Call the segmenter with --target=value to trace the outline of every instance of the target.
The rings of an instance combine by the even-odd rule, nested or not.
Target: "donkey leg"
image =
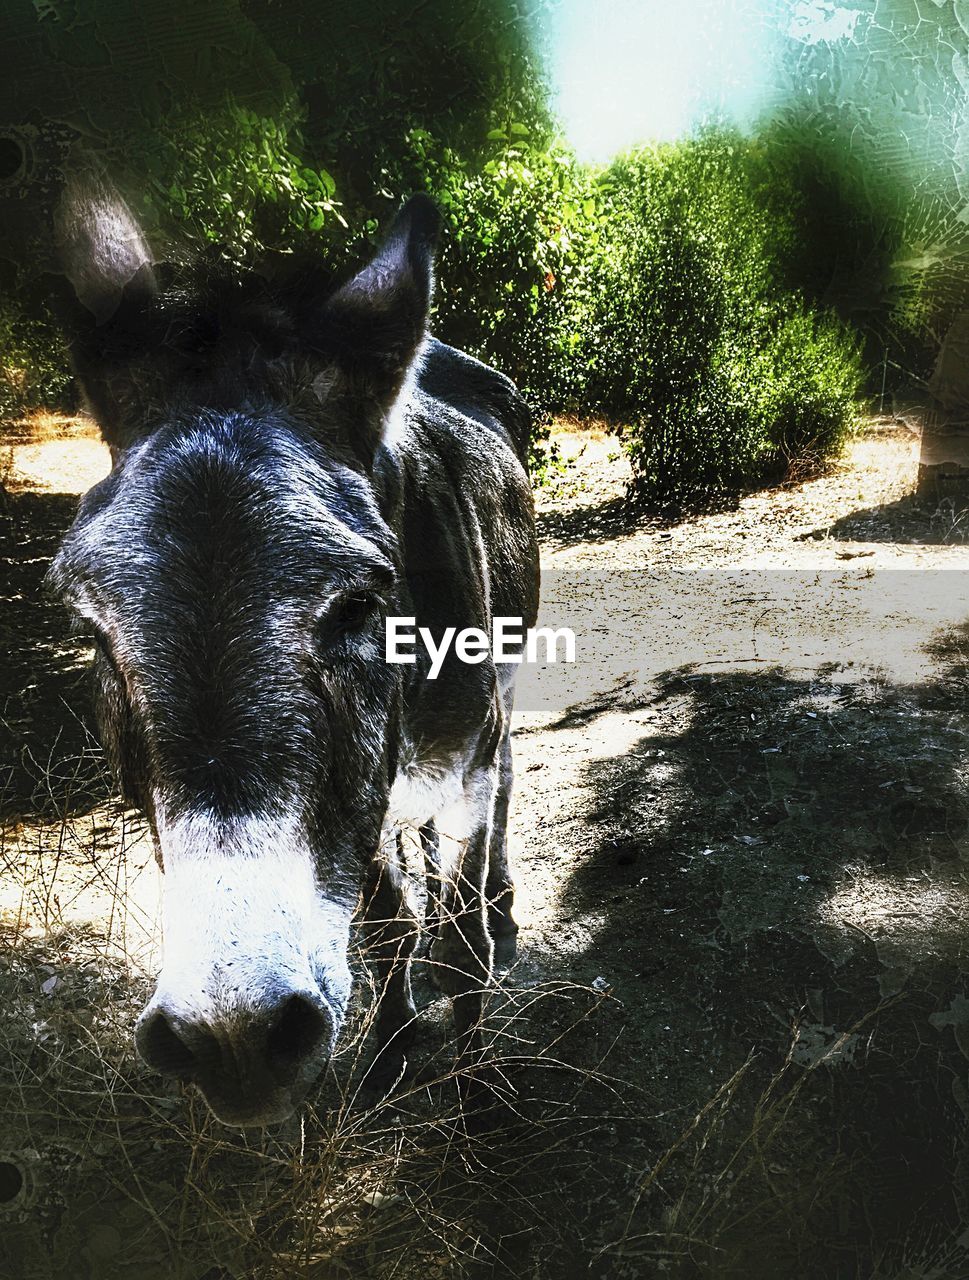
[[[411,993],[410,960],[418,938],[419,924],[407,901],[403,869],[403,853],[401,835],[397,831],[391,855],[378,854],[372,865],[365,894],[364,928],[369,960],[376,971],[378,983],[378,1008],[376,1022],[377,1052],[367,1076],[368,1084],[377,1088],[391,1085],[404,1070],[406,1052],[414,1040],[416,1010]]]
[[[498,778],[491,831],[486,889],[489,928],[495,944],[495,961],[505,966],[513,961],[516,953],[518,926],[513,916],[514,888],[509,866],[507,842],[507,823],[513,776],[510,728],[506,727],[499,751]]]
[[[485,893],[492,820],[497,784],[497,767],[495,763],[477,769],[465,780],[463,800],[442,824],[442,835],[458,839],[460,845],[452,877],[447,885],[445,915],[431,950],[435,980],[440,989],[453,997],[455,1027],[460,1054],[466,1057],[481,1047],[480,1026],[485,997],[491,981],[493,966],[493,946],[488,928]]]
[[[442,873],[439,835],[435,821],[432,819],[419,828],[419,833],[424,859],[426,891],[425,928],[430,936],[437,936],[443,917],[444,883]]]

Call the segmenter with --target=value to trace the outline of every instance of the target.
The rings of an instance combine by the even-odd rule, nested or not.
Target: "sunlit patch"
[[[96,424],[88,419],[39,412],[17,423],[5,424],[0,439],[0,481],[12,492],[24,491],[81,494],[104,478],[110,472],[111,462],[109,451],[102,441]]]
[[[0,929],[9,942],[42,941],[55,934],[88,930],[106,956],[123,963],[134,973],[143,975],[154,971],[160,954],[160,877],[144,823],[111,805],[104,805],[83,815],[49,823],[30,822],[0,830]]]
[[[930,947],[941,939],[965,941],[969,946],[969,883],[964,878],[922,875],[893,877],[863,872],[844,880],[818,908],[818,914],[823,923],[846,924],[876,944],[882,941],[898,940]]]

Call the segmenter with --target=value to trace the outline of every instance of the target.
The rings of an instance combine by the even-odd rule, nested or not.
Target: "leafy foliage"
[[[492,158],[501,135],[514,139],[525,137],[539,152],[548,146],[556,132],[533,43],[536,6],[523,0],[491,0],[488,5],[455,4],[453,0],[426,0],[403,8],[397,0],[369,0],[365,22],[354,5],[326,5],[325,20],[308,19],[298,24],[280,19],[278,0],[247,0],[247,9],[299,85],[306,113],[303,131],[307,155],[336,174],[348,222],[353,229],[382,212],[401,161],[412,152],[412,130],[433,134],[436,145],[474,170]]]
[[[400,168],[396,184],[402,192],[422,181],[441,207],[445,222],[439,265],[434,330],[445,340],[497,366],[515,380],[539,410],[554,411],[578,399],[584,384],[575,354],[580,342],[584,300],[583,281],[589,268],[592,245],[587,238],[592,182],[562,145],[543,147],[530,144],[525,125],[513,123],[508,131],[495,129],[489,156],[479,166],[466,163],[424,131],[412,131],[407,140],[412,151]]]
[[[9,294],[0,301],[0,418],[15,418],[32,409],[43,407],[63,407],[71,401],[70,391],[71,379],[64,343],[56,326],[44,310],[29,312],[15,295]]]
[[[759,150],[735,134],[718,130],[684,143],[640,150],[617,160],[600,178],[609,201],[586,346],[587,402],[620,421],[636,474],[635,488],[648,499],[676,505],[706,501],[836,453],[852,426],[863,370],[856,340],[834,316],[810,309],[800,294],[784,286],[784,270],[796,238],[796,222],[783,214],[778,188],[762,186]]]
[[[268,249],[287,248],[296,237],[319,232],[333,220],[344,230],[346,226],[335,201],[336,183],[328,170],[305,165],[292,148],[301,117],[298,107],[287,104],[274,118],[262,115],[229,101],[221,112],[185,115],[167,122],[154,134],[143,160],[148,180],[147,210],[174,242],[184,241],[213,247],[218,255],[235,262],[245,263]]]

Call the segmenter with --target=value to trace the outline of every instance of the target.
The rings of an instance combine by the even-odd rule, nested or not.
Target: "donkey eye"
[[[318,634],[321,641],[325,644],[336,640],[343,636],[361,631],[371,619],[381,603],[380,597],[370,592],[356,592],[342,597],[331,607],[318,623]]]
[[[347,597],[340,603],[339,614],[340,623],[343,627],[349,629],[355,629],[365,624],[376,608],[378,603],[377,597],[372,594],[364,593],[359,593]]]

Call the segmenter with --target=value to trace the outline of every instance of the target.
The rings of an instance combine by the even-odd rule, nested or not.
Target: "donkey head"
[[[367,867],[378,847],[396,758],[401,670],[383,662],[383,615],[394,608],[401,566],[392,524],[401,481],[381,442],[424,339],[438,214],[424,196],[405,204],[373,261],[334,293],[309,278],[277,285],[255,277],[163,285],[128,208],[96,175],[67,190],[57,228],[74,304],[69,330],[78,379],[113,454],[112,474],[87,494],[53,565],[52,580],[96,639],[96,695],[103,740],[126,798],[147,813],[163,871],[164,962],[155,993],[138,1022],[137,1047],[151,1066],[198,1084],[216,1115],[230,1124],[265,1124],[289,1115],[329,1059],[347,1006],[349,928]]]

